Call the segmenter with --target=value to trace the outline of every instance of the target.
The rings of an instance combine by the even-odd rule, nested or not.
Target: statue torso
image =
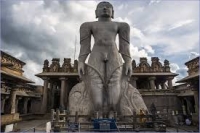
[[[100,75],[104,77],[105,69],[105,65],[104,60],[105,58],[108,60],[106,64],[107,72],[107,77],[109,78],[115,70],[117,68],[122,65],[122,60],[117,48],[116,41],[116,36],[118,33],[119,27],[119,23],[117,22],[102,22],[96,21],[98,22],[91,22],[90,29],[92,34],[94,38],[94,45],[92,49],[88,63],[90,65],[99,71]]]

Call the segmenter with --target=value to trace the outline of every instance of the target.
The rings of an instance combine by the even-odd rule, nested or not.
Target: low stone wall
[[[19,113],[14,113],[16,114],[9,114],[1,115],[1,126],[10,124],[19,122],[20,121],[22,120],[20,119],[19,118]]]

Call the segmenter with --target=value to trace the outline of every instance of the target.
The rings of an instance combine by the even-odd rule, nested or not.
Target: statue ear
[[[95,12],[96,18],[100,17],[98,15],[98,11],[96,9]]]
[[[114,10],[112,10],[112,14],[111,18],[115,19],[114,18]]]

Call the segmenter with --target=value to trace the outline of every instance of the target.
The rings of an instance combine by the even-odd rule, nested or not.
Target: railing
[[[94,122],[79,122],[79,118],[89,118],[89,116],[87,115],[78,115],[78,113],[77,111],[75,115],[69,115],[64,109],[61,113],[60,110],[56,110],[56,113],[52,108],[51,112],[51,116],[52,130],[57,131],[55,132],[64,131],[81,131],[99,131],[96,129],[94,129]],[[136,113],[132,114],[134,115],[123,116],[119,116],[115,117],[116,121],[118,119],[125,119],[129,118],[132,119],[132,122],[116,122],[113,124],[117,125],[117,129],[116,127],[115,131],[119,131],[118,132],[122,130],[125,131],[156,131],[162,131],[166,130],[166,126],[164,122],[162,120],[158,119],[157,120],[157,115],[136,115]],[[75,120],[73,122],[69,122],[69,120],[73,120],[71,119]],[[148,124],[152,125],[150,126],[149,127],[151,128],[148,128]],[[144,128],[147,127],[146,129]]]

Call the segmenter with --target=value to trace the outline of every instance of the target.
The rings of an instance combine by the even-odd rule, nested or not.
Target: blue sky
[[[62,64],[64,58],[71,57],[73,60],[75,39],[77,37],[77,46],[76,59],[79,52],[79,28],[82,23],[88,21],[96,21],[95,13],[96,5],[101,1],[70,1],[58,0],[60,1],[39,0],[35,1],[3,0],[1,3],[1,49],[17,58],[22,60],[27,63],[24,69],[24,75],[37,83],[35,84],[42,84],[42,80],[34,76],[36,74],[42,72],[43,62],[47,58],[50,62],[52,58],[60,58]],[[199,0],[142,0],[112,1],[108,0],[114,7],[114,21],[121,21],[129,23],[131,30],[131,51],[132,57],[138,64],[139,57],[147,57],[150,62],[150,57],[159,57],[161,62],[162,62],[166,59],[170,61],[171,71],[179,74],[180,75],[173,80],[175,81],[187,75],[187,69],[184,63],[189,60],[199,55]]]

